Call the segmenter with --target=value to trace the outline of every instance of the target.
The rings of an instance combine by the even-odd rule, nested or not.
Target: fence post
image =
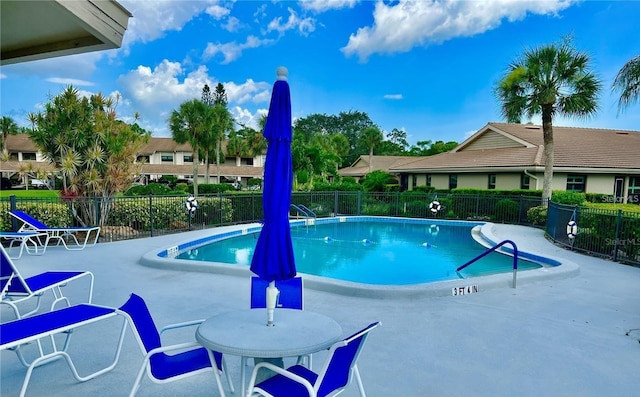
[[[622,210],[619,209],[618,212],[616,224],[615,238],[614,243],[614,250],[613,261],[617,261],[619,242],[620,244],[620,232],[622,220]]]
[[[150,194],[149,197],[149,205],[150,225],[150,231],[151,237],[154,237],[154,226],[153,207],[153,194]]]
[[[14,195],[10,195],[10,211],[14,211],[17,209],[17,205],[16,196]],[[12,228],[13,231],[16,231],[18,229],[17,224],[17,219],[13,216],[11,216]]]
[[[361,209],[360,207],[361,205],[362,191],[358,191],[357,200],[357,204],[356,215],[360,216],[359,215],[361,214]]]
[[[100,207],[99,198],[98,196],[94,196],[93,200],[94,202],[94,210],[95,218],[94,216],[95,221],[95,225],[92,226],[96,226],[100,225]]]
[[[523,202],[523,194],[519,195],[519,206],[518,217],[517,221],[520,226],[522,223]]]
[[[335,190],[334,193],[334,212],[333,210],[334,216],[338,216],[339,202],[339,195],[337,190]]]

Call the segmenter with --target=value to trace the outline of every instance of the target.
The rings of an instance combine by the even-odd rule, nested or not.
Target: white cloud
[[[223,83],[227,96],[229,102],[241,104],[249,102],[258,103],[268,103],[271,95],[270,92],[271,84],[264,82],[255,82],[251,79],[247,79],[243,84],[237,84],[233,82],[227,82]]]
[[[239,19],[235,17],[229,17],[227,21],[222,27],[226,30],[230,32],[237,32],[241,26],[243,24],[241,24]]]
[[[268,24],[267,28],[267,32],[276,31],[282,34],[288,30],[297,29],[301,35],[306,35],[314,31],[316,22],[313,18],[308,17],[308,18],[301,19],[297,14],[292,8],[288,8],[289,16],[286,22],[282,24],[282,18],[278,17],[274,19]]]
[[[244,43],[239,44],[236,42],[222,43],[208,43],[203,53],[203,59],[207,60],[218,54],[222,54],[223,58],[222,64],[227,64],[237,59],[241,56],[243,50],[247,49],[256,48],[266,45],[271,44],[274,40],[266,39],[260,39],[255,36],[250,35]]]
[[[323,12],[334,9],[353,8],[358,1],[359,0],[304,0],[300,2],[302,8],[319,12]]]
[[[126,52],[131,44],[137,42],[148,43],[161,37],[168,31],[179,31],[192,19],[196,16],[204,12],[215,17],[218,15],[223,16],[227,12],[224,7],[218,5],[218,1],[212,0],[200,1],[167,0],[143,1],[123,0],[121,4],[133,14],[124,37],[122,46]]]
[[[207,84],[211,87],[215,87],[219,82],[208,74],[208,70],[204,65],[188,73],[180,62],[172,62],[166,59],[153,68],[145,65],[141,65],[118,78],[118,83],[123,90],[119,100],[122,107],[118,109],[119,114],[139,112],[142,117],[139,125],[153,132],[155,136],[170,136],[167,121],[173,109],[177,109],[182,102],[193,99],[200,98],[203,86]],[[252,114],[249,108],[259,103],[269,103],[271,84],[264,82],[256,82],[249,78],[244,83],[228,82],[223,82],[232,113],[238,121],[251,125],[260,117],[258,113]]]
[[[403,95],[401,94],[387,94],[383,96],[385,97],[383,98],[393,100],[399,100],[403,99]]]
[[[53,83],[65,85],[82,86],[92,86],[95,84],[92,82],[78,79],[53,77],[54,78],[47,78],[46,81]]]
[[[208,7],[207,8],[205,12],[216,19],[221,19],[226,16],[230,14],[230,9],[221,6],[217,4]]]
[[[401,0],[390,5],[378,0],[374,12],[374,25],[360,28],[356,33],[351,35],[347,45],[341,49],[346,56],[356,55],[364,62],[371,54],[406,52],[417,46],[423,46],[432,43],[441,43],[453,38],[471,36],[496,28],[505,19],[511,22],[525,18],[527,14],[557,15],[558,12],[571,6],[576,0],[534,1],[518,1],[496,0],[470,1],[449,0],[437,1],[423,1]]]

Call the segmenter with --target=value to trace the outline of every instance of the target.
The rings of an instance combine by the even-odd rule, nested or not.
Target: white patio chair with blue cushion
[[[274,282],[279,291],[278,299],[275,307],[280,308],[303,310],[304,303],[304,287],[302,277],[298,276],[285,280],[278,280]],[[250,279],[251,283],[250,288],[250,305],[251,309],[262,308],[266,308],[266,290],[269,285],[269,281],[253,275]],[[311,368],[312,362],[312,355],[298,357],[298,364],[306,363],[307,368]],[[242,357],[242,369],[245,370],[247,362],[247,357]]]
[[[143,298],[132,293],[127,302],[117,310],[127,317],[141,349],[145,355],[144,360],[142,364],[130,393],[130,397],[135,396],[140,386],[145,370],[150,379],[156,383],[165,383],[184,378],[201,373],[213,372],[220,394],[225,395],[221,384],[220,373],[224,372],[232,394],[234,389],[221,353],[209,351],[195,341],[165,346],[161,342],[161,334],[166,331],[201,324],[204,320],[190,321],[166,326],[159,333]],[[217,367],[212,370],[212,363],[214,359]],[[167,354],[174,351],[176,354]]]
[[[380,325],[380,322],[375,322],[347,338],[334,344],[329,350],[329,355],[322,370],[317,373],[301,365],[297,365],[284,369],[267,362],[257,364],[252,373],[247,396],[287,397],[294,396],[324,397],[335,396],[344,391],[355,376],[361,396],[366,397],[364,389],[356,363],[369,332]],[[263,367],[276,373],[274,376],[255,385],[257,374]]]
[[[7,248],[7,252],[11,252],[14,245],[19,245],[19,250],[17,256],[11,256],[12,259],[19,259],[25,251],[30,255],[42,255],[45,253],[48,242],[48,234],[43,232],[6,232],[2,231],[0,234],[0,239],[8,241],[9,245]]]
[[[80,304],[49,312],[36,314],[36,315],[0,324],[0,350],[12,350],[17,353],[21,363],[28,368],[19,396],[23,397],[35,368],[61,358],[67,362],[75,379],[80,382],[84,382],[113,369],[118,361],[126,328],[126,321],[123,319],[118,343],[113,360],[105,367],[87,375],[81,376],[77,370],[67,350],[68,344],[73,331],[80,327],[118,315],[116,309],[89,304]],[[28,364],[20,352],[28,344],[36,344],[38,356]],[[60,334],[66,334],[64,345],[60,350],[53,338]]]
[[[9,212],[9,214],[23,223],[17,232],[39,232],[48,234],[48,241],[55,241],[59,246],[60,242],[67,250],[81,250],[88,246],[92,246],[96,244],[98,240],[100,232],[100,227],[50,227],[25,212],[17,210],[14,210]],[[78,233],[85,233],[84,238],[78,239]],[[74,244],[67,244],[71,241]]]
[[[303,310],[303,278],[298,276],[287,280],[277,280],[274,285],[280,290],[276,307]],[[252,275],[251,280],[251,308],[266,308],[266,290],[270,281]]]
[[[51,291],[53,295],[54,299],[51,305],[51,311],[61,302],[66,304],[66,306],[70,306],[70,301],[63,293],[62,287],[64,287],[70,282],[85,277],[89,279],[88,297],[85,303],[91,303],[93,290],[94,278],[93,273],[86,271],[50,271],[25,278],[21,275],[14,263],[4,248],[0,244],[0,277],[1,297],[0,304],[6,304],[12,308],[17,318],[28,316],[37,312],[40,307],[40,299],[46,292]],[[25,307],[21,303],[31,300],[33,297],[36,301],[35,308],[25,313],[20,313],[20,308]]]

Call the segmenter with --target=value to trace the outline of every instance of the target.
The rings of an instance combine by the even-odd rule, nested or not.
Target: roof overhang
[[[455,167],[407,169],[397,170],[392,169],[388,172],[396,174],[437,174],[460,173],[494,173],[517,172],[544,173],[544,166],[507,166],[503,167],[493,166],[491,167]],[[592,168],[570,167],[554,167],[554,173],[598,174],[640,175],[640,169],[634,168]]]
[[[59,0],[25,1],[3,0],[0,3],[0,43],[0,65],[5,65],[48,58],[116,48],[120,48],[130,17],[133,15],[116,1],[110,0]]]

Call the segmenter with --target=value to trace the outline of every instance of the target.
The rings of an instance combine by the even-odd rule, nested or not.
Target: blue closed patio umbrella
[[[275,281],[293,278],[296,274],[296,269],[293,251],[289,221],[289,213],[293,176],[291,151],[292,129],[291,107],[289,86],[287,82],[287,69],[281,66],[277,71],[277,79],[273,87],[269,110],[263,134],[268,144],[264,170],[263,193],[263,201],[264,223],[255,247],[250,270],[260,277],[271,282],[267,290],[267,299],[268,325],[273,325],[273,313],[278,292],[275,286]]]

